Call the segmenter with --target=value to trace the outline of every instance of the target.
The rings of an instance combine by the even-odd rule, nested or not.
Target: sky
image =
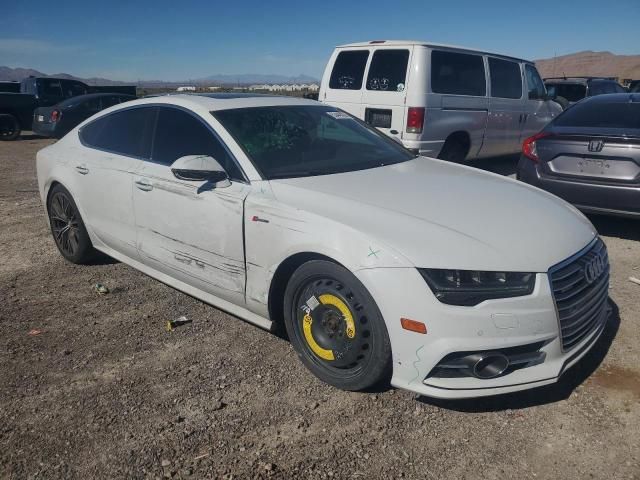
[[[320,78],[333,47],[345,43],[378,39],[413,39],[472,47],[529,59],[546,58],[585,50],[610,51],[616,54],[640,54],[640,0],[524,1],[471,1],[461,0],[431,1],[304,1],[274,0],[270,1],[160,0],[115,0],[95,2],[91,0],[5,0],[0,17],[0,66],[33,68],[49,74],[68,73],[82,77],[96,76],[124,81],[151,80],[177,81],[201,78],[209,75],[250,73],[293,75],[304,74]]]

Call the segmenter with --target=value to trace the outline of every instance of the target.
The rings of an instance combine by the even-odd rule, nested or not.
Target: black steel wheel
[[[329,261],[315,260],[304,264],[295,271],[285,291],[285,324],[290,340],[306,367],[324,382],[345,390],[364,390],[388,378],[391,371],[391,346],[384,321],[373,299],[366,289],[347,269]]]
[[[55,243],[63,257],[73,263],[82,264],[90,260],[93,256],[93,248],[90,239],[76,205],[71,195],[65,188],[60,185],[56,185],[50,193],[47,208],[51,230]]]

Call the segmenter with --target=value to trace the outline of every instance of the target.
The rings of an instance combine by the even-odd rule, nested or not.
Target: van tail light
[[[541,139],[551,136],[553,134],[546,132],[540,132],[524,140],[522,147],[522,154],[526,157],[531,160],[535,163],[539,163],[539,158],[538,156],[536,142]]]
[[[409,107],[408,110],[406,131],[409,133],[422,133],[424,124],[425,112],[425,107]]]
[[[60,120],[61,116],[61,112],[58,110],[53,110],[51,113],[50,120],[55,123],[56,122]]]

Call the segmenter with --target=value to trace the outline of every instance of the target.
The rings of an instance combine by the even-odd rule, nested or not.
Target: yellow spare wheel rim
[[[353,316],[349,307],[342,299],[333,294],[326,293],[317,297],[313,296],[307,301],[306,312],[303,318],[303,332],[305,340],[313,353],[323,360],[334,361],[343,355],[339,347],[337,352],[330,348],[325,348],[327,341],[338,337],[348,341],[354,339],[356,332],[356,328]],[[313,332],[321,337],[319,342]],[[325,346],[321,345],[324,340]]]

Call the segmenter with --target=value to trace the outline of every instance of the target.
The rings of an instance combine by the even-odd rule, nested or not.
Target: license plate
[[[589,159],[585,158],[577,161],[577,167],[582,174],[587,175],[607,175],[611,167],[611,163],[609,161],[596,159]]]
[[[38,115],[37,117],[37,121],[39,122],[43,122],[44,120],[44,116],[42,115]]]

